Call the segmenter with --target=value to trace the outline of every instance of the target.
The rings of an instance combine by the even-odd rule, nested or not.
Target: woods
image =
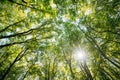
[[[120,0],[0,0],[0,80],[119,80],[120,78]]]

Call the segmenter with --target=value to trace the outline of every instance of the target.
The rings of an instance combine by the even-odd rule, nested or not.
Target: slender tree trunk
[[[21,80],[24,80],[25,79],[27,75],[29,70],[25,73],[25,74]]]
[[[47,80],[50,80],[50,62],[48,63],[48,70],[47,70],[48,72],[47,72],[48,73],[48,79]],[[50,61],[50,60],[49,60]]]
[[[69,60],[68,64],[69,66],[72,78],[75,79],[75,77],[74,73],[72,69],[71,60]]]
[[[20,57],[21,54],[24,54],[28,50],[26,49],[20,52],[14,60],[11,65],[11,63],[7,70],[5,71],[5,73],[2,75],[2,77],[0,78],[0,80],[4,80],[6,76],[8,75],[13,65],[18,61],[18,59],[22,58],[22,57]],[[19,57],[20,57],[20,58]]]
[[[55,65],[56,59],[57,57],[54,58],[54,59],[52,71],[51,78],[51,80],[54,80],[55,74]]]
[[[82,68],[83,66],[83,68],[87,75],[89,80],[93,80],[91,73],[86,63],[87,62],[84,62]]]
[[[71,74],[72,78],[75,79],[75,76],[73,70],[72,71],[71,59],[68,60],[66,57],[65,53],[64,52],[63,47],[62,49],[63,55],[69,67]]]

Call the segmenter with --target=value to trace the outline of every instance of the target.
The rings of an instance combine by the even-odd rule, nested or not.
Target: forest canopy
[[[119,80],[120,78],[120,0],[0,0],[0,80]]]

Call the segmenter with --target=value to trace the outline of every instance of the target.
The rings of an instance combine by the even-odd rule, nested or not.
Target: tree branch
[[[31,33],[35,30],[37,30],[41,29],[41,27],[47,24],[50,24],[51,21],[48,21],[44,22],[44,23],[40,25],[39,24],[37,28],[33,28],[28,30],[24,32],[18,33],[13,34],[4,36],[0,36],[0,39],[7,38],[15,37],[16,36],[20,37],[21,36],[27,35]]]

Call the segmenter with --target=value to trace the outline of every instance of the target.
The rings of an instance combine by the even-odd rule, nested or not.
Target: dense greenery
[[[119,80],[120,78],[120,0],[0,0],[0,80]],[[84,59],[77,59],[77,56],[74,56],[78,49],[78,53],[79,52],[83,51]]]

